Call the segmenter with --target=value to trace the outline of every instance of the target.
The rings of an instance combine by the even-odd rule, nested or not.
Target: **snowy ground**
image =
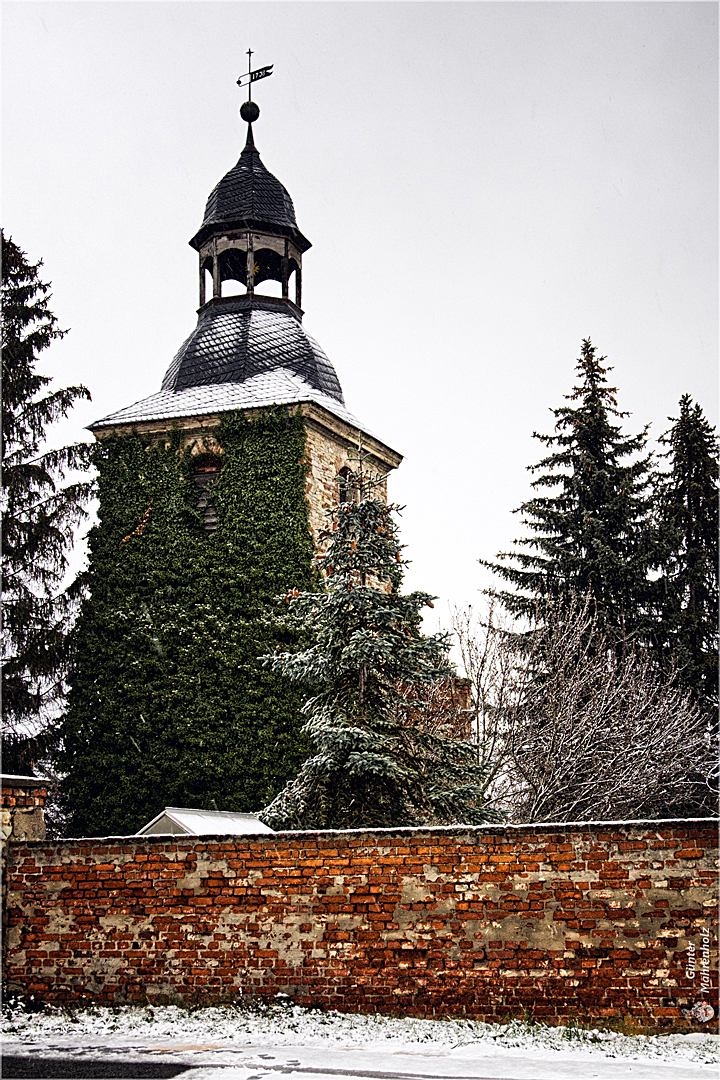
[[[3,1054],[48,1058],[71,1057],[90,1059],[155,1060],[176,1061],[192,1069],[187,1080],[277,1080],[300,1072],[299,1080],[327,1080],[328,1076],[442,1080],[563,1080],[578,1076],[603,1080],[698,1080],[717,1074],[720,1037],[713,1033],[653,1036],[629,1035],[573,1028],[552,1028],[515,1021],[494,1026],[472,1021],[403,1019],[328,1013],[294,1007],[289,999],[268,1005],[208,1008],[188,1011],[173,1007],[93,1007],[73,1014],[52,1008],[33,1014],[10,1002],[3,1010]]]

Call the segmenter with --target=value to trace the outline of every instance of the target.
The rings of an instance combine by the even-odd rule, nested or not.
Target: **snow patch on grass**
[[[189,1009],[172,1006],[93,1006],[75,1011],[49,1006],[35,1012],[12,1000],[3,1006],[1,1031],[7,1037],[28,1043],[53,1037],[104,1038],[178,1039],[184,1043],[215,1040],[259,1046],[351,1047],[400,1050],[422,1047],[455,1050],[490,1045],[539,1051],[576,1051],[609,1058],[711,1064],[720,1060],[720,1036],[710,1033],[654,1035],[631,1035],[572,1026],[552,1027],[521,1020],[497,1024],[457,1019],[439,1020],[348,1014],[299,1007],[288,999],[278,1002],[245,1004]]]

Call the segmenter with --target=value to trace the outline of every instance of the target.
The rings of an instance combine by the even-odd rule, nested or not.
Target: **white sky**
[[[609,360],[631,432],[651,421],[654,436],[665,430],[682,393],[689,392],[716,423],[717,301],[717,6],[713,3],[398,3],[54,3],[12,2],[3,4],[4,227],[52,281],[56,315],[72,332],[46,354],[41,368],[64,385],[81,380],[90,388],[94,402],[78,406],[62,429],[63,439],[88,438],[84,425],[156,391],[173,356],[196,322],[197,255],[186,243],[199,227],[208,193],[238,158],[246,134],[237,112],[246,95],[235,86],[252,46],[254,67],[274,63],[275,75],[255,87],[262,114],[254,132],[263,162],[291,191],[300,229],[314,244],[303,263],[304,322],[335,364],[349,409],[406,458],[391,480],[391,499],[407,506],[401,521],[411,565],[405,585],[439,594],[432,622],[447,621],[447,603],[476,602],[489,577],[475,561],[506,549],[521,527],[512,510],[531,493],[526,468],[542,455],[531,431],[550,431],[550,412],[571,389],[582,337],[589,336]]]

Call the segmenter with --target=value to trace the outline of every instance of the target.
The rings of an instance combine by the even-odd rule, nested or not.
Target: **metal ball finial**
[[[240,116],[245,122],[252,123],[258,119],[260,112],[258,105],[252,101],[246,101],[240,108]]]

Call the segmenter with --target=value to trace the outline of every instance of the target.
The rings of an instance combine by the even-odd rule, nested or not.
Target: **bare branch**
[[[524,634],[499,621],[492,605],[483,620],[469,609],[455,613],[453,625],[466,675],[471,681],[479,757],[489,759],[493,802],[515,821],[691,816],[714,812],[715,752],[707,722],[687,695],[679,688],[676,675],[660,677],[647,657],[627,643],[621,650],[604,639],[586,601],[558,604]]]

